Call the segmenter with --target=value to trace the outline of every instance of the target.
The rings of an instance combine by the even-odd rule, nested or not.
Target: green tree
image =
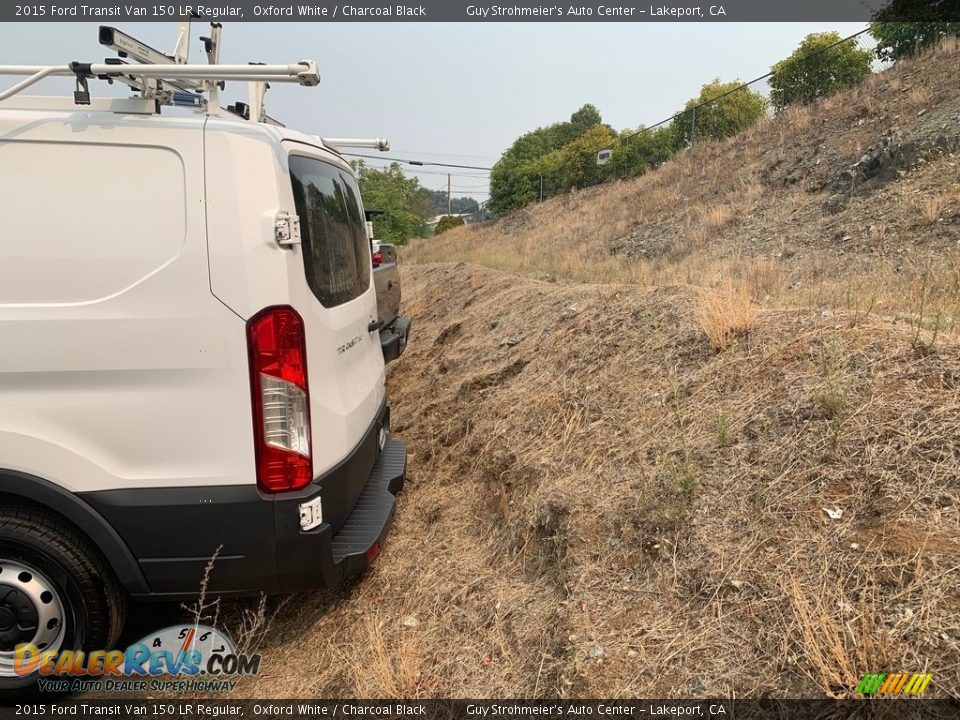
[[[434,231],[434,235],[438,235],[455,227],[463,226],[465,224],[463,218],[456,215],[444,215],[438,223]]]
[[[879,60],[894,61],[914,55],[923,48],[949,36],[960,36],[960,11],[957,0],[892,0],[874,15],[869,32],[878,41],[875,51]]]
[[[571,115],[569,126],[574,136],[569,139],[571,140],[592,128],[602,123],[602,116],[596,107],[591,104],[585,104],[578,110]]]
[[[684,147],[696,140],[712,138],[719,139],[729,137],[743,130],[756,122],[766,114],[768,103],[761,95],[746,88],[739,87],[743,84],[739,81],[723,83],[718,79],[702,87],[700,94],[686,103],[684,112],[677,116],[672,125],[678,147]]]
[[[539,196],[539,176],[533,172],[532,163],[511,162],[502,159],[494,165],[490,175],[490,199],[488,205],[497,214],[503,213],[524,206],[537,200]]]
[[[873,56],[872,51],[859,49],[854,41],[840,42],[842,38],[838,32],[809,33],[789,57],[775,64],[770,70],[774,73],[770,79],[772,105],[779,111],[792,102],[807,103],[861,83],[870,75]]]
[[[552,194],[563,192],[596,184],[605,179],[605,167],[597,165],[596,156],[599,150],[612,146],[618,137],[607,125],[595,125],[580,136],[557,150],[542,157],[531,165],[530,173],[544,178],[545,188]]]
[[[670,126],[663,126],[653,130],[641,128],[621,132],[617,143],[611,146],[613,152],[610,160],[604,168],[606,177],[617,178],[640,175],[666,162],[677,151],[675,134]]]
[[[893,61],[915,55],[918,51],[948,36],[960,36],[960,22],[887,22],[879,21],[871,23],[870,32],[878,42],[875,48],[876,55],[880,60]]]
[[[491,185],[489,207],[493,212],[499,213],[523,206],[539,198],[540,173],[535,166],[537,161],[573,141],[594,127],[602,123],[602,118],[595,106],[586,104],[572,114],[568,122],[556,123],[524,134],[512,144],[493,167],[490,180]]]
[[[432,198],[429,190],[420,187],[418,179],[405,176],[398,163],[392,163],[387,169],[377,170],[365,165],[361,160],[352,164],[358,173],[358,182],[365,207],[383,209],[385,213],[374,218],[374,234],[379,240],[403,246],[411,237],[423,237],[427,235],[425,220],[433,214]]]
[[[459,197],[452,197],[449,204],[451,212],[459,214],[478,211],[479,205],[475,199],[465,196]],[[431,216],[444,214],[448,212],[448,199],[446,190],[430,190],[432,205],[432,211]]]

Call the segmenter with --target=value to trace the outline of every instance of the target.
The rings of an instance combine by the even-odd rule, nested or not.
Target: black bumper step
[[[406,464],[406,445],[400,441],[388,436],[375,464],[368,481],[354,508],[332,541],[333,560],[338,565],[342,563],[346,575],[356,574],[363,571],[368,564],[367,552],[378,542],[382,542],[391,524],[396,500],[395,495],[403,486]]]

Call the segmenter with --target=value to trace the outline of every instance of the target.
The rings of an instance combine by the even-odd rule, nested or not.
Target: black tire
[[[106,562],[84,537],[59,517],[34,507],[0,507],[0,628],[5,628],[0,634],[0,699],[14,691],[28,689],[36,683],[39,673],[18,677],[11,667],[13,647],[21,642],[31,642],[28,636],[49,645],[48,649],[112,650],[126,618],[126,596]]]

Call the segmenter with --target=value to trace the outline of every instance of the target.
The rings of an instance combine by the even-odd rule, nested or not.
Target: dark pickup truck
[[[409,319],[399,314],[401,294],[401,288],[396,249],[393,245],[379,242],[373,238],[370,231],[373,266],[373,273],[378,305],[378,321],[380,325],[380,340],[385,362],[389,362],[399,357],[405,349],[411,324]],[[368,226],[372,228],[372,218],[384,212],[377,210],[366,210]]]

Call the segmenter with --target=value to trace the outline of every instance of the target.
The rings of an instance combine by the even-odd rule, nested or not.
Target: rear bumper
[[[388,363],[396,359],[404,352],[408,340],[410,327],[412,323],[410,319],[403,316],[397,316],[394,320],[380,331],[380,341],[385,363]]]
[[[128,588],[137,599],[176,600],[193,598],[199,593],[204,572],[215,554],[206,593],[227,596],[290,592],[338,585],[347,577],[362,573],[378,554],[392,522],[397,493],[403,486],[406,467],[406,446],[388,434],[389,416],[385,406],[362,440],[347,459],[303,490],[266,496],[250,485],[103,491],[80,495],[115,528],[137,558],[151,592]],[[300,505],[321,497],[323,523],[305,532],[300,525]],[[349,498],[350,507],[341,506]]]
[[[405,479],[406,459],[406,446],[398,440],[388,436],[361,495],[344,523],[335,533],[326,521],[312,531],[301,531],[299,524],[299,506],[302,500],[293,501],[282,510],[283,518],[276,516],[278,579],[281,592],[291,592],[320,587],[335,587],[348,577],[362,574],[377,556],[392,523],[397,493],[401,490]]]

